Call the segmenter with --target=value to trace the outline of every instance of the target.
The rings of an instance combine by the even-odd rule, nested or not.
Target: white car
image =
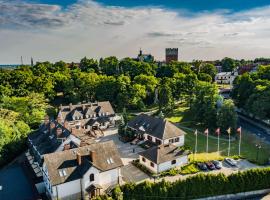
[[[224,161],[231,166],[236,167],[237,166],[237,162],[233,159],[231,158],[225,158]]]

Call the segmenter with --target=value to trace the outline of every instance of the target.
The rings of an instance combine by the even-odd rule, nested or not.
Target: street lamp
[[[261,149],[261,145],[260,144],[256,144],[257,150],[256,160],[258,163],[259,151]]]

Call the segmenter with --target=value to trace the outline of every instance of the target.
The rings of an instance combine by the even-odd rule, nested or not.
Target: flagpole
[[[241,154],[241,130],[240,128],[239,137],[239,157]]]
[[[220,143],[219,139],[220,135],[219,137],[220,134],[218,134],[218,154],[219,152],[219,147]]]
[[[206,153],[208,153],[208,134],[210,133],[207,133],[207,140]]]
[[[230,132],[229,134],[229,143],[228,152],[228,156],[230,156]]]
[[[195,156],[197,152],[197,129],[195,132],[196,139],[195,140],[195,149],[193,159],[194,162],[195,160]]]

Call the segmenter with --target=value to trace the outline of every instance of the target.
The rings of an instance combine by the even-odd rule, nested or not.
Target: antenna
[[[21,65],[23,65],[23,57],[21,55]]]

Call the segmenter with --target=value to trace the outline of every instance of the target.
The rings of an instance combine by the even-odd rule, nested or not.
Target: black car
[[[205,163],[198,163],[197,165],[199,169],[204,171],[207,170],[207,167]]]
[[[215,165],[211,162],[210,161],[206,162],[206,165],[208,169],[213,170],[215,169]]]

